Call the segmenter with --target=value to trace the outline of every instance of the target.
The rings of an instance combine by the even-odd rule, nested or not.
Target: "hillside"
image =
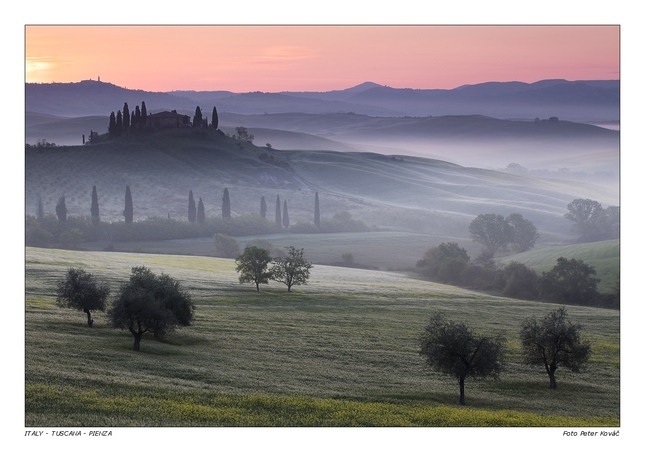
[[[412,155],[443,160],[465,166],[493,169],[505,168],[513,162],[534,174],[561,177],[573,176],[616,184],[619,172],[619,132],[591,125],[558,120],[511,121],[476,115],[432,117],[377,117],[345,113],[323,114],[299,114],[295,113],[248,115],[219,113],[219,128],[228,134],[234,133],[235,127],[243,126],[256,136],[255,142],[261,145],[269,143],[275,148],[285,150],[322,150],[372,152],[388,155]],[[91,130],[105,134],[109,120],[107,116],[98,116],[71,118],[28,112],[26,116],[26,142],[33,144],[43,139],[61,145],[81,145],[83,136],[88,137]]]
[[[322,215],[331,217],[336,212],[345,211],[377,228],[449,235],[456,238],[468,238],[467,226],[476,214],[493,212],[503,214],[518,212],[535,223],[545,241],[557,242],[571,238],[569,222],[563,218],[568,202],[579,197],[595,199],[607,206],[618,203],[617,187],[572,180],[543,178],[466,167],[431,159],[360,152],[308,151],[283,151],[239,142],[213,130],[176,129],[142,137],[134,136],[105,144],[27,150],[25,158],[26,170],[26,212],[34,214],[39,195],[47,213],[53,213],[58,197],[65,195],[69,215],[89,215],[90,195],[93,185],[97,186],[102,219],[121,220],[125,186],[131,186],[134,200],[135,219],[157,216],[185,219],[188,193],[191,189],[197,199],[203,198],[208,216],[220,215],[222,189],[229,188],[233,215],[259,212],[260,197],[265,196],[271,210],[276,195],[288,201],[292,224],[312,221],[314,192],[320,192]]]
[[[527,121],[503,120],[487,116],[473,115],[426,117],[375,117],[363,115],[340,113],[321,115],[287,113],[281,114],[246,115],[222,114],[219,127],[243,125],[252,131],[260,143],[268,141],[276,148],[298,150],[341,149],[351,146],[360,150],[391,154],[413,155],[449,161],[465,166],[493,169],[504,168],[511,163],[516,163],[534,172],[580,172],[595,178],[610,177],[615,184],[619,171],[619,132],[591,125],[547,118]],[[302,133],[335,141],[337,148],[315,148],[306,140],[294,141],[292,133]],[[275,131],[270,135],[264,132],[268,129]],[[283,135],[276,131],[290,132]]]
[[[42,140],[62,145],[80,145],[91,132],[106,133],[110,112],[118,112],[126,102],[131,106],[145,102],[149,113],[172,109],[192,117],[197,106],[207,113],[215,106],[218,111],[220,128],[228,133],[240,125],[250,129],[260,144],[270,143],[274,148],[286,150],[325,150],[370,152],[419,156],[452,162],[464,166],[499,169],[514,163],[537,175],[581,175],[587,178],[609,178],[615,185],[619,171],[619,131],[619,112],[620,86],[617,80],[593,81],[544,80],[536,83],[494,82],[465,86],[450,90],[425,90],[388,87],[368,82],[347,89],[326,92],[236,93],[225,91],[176,91],[160,93],[129,89],[100,81],[86,80],[77,83],[25,84],[26,142],[32,144]],[[600,128],[590,124],[604,124]]]
[[[205,257],[86,252],[27,248],[25,254],[25,425],[61,427],[230,426],[488,426],[553,426],[561,436],[562,427],[617,427],[621,425],[620,312],[579,306],[566,307],[571,319],[584,325],[584,334],[593,347],[589,364],[580,374],[558,369],[558,391],[548,390],[548,377],[542,367],[523,365],[519,347],[518,329],[524,317],[542,317],[555,307],[550,304],[490,296],[450,286],[407,278],[401,274],[321,266],[313,267],[309,283],[289,293],[279,284],[263,285],[260,292],[238,282],[234,261]],[[144,336],[140,352],[134,352],[131,332],[112,328],[105,313],[96,312],[94,326],[88,329],[82,312],[55,306],[54,287],[69,267],[83,267],[116,291],[129,275],[132,267],[141,265],[179,280],[196,305],[193,325],[176,330],[157,342],[149,333]],[[466,380],[467,409],[458,405],[459,386],[454,378],[429,371],[419,353],[419,336],[435,312],[469,324],[475,332],[488,336],[503,334],[508,338],[507,364],[499,380]]]
[[[124,101],[134,105],[144,101],[152,109],[176,109],[192,115],[197,104],[208,111],[216,104],[220,112],[243,114],[286,113],[295,112],[312,114],[347,113],[351,112],[373,116],[433,116],[478,114],[502,118],[528,119],[556,116],[569,121],[588,122],[619,120],[620,85],[618,80],[590,81],[545,80],[533,83],[508,82],[504,83],[494,82],[463,86],[451,90],[394,88],[367,82],[351,88],[326,92],[238,93],[223,91],[175,91],[167,93],[155,93],[129,89],[100,81],[86,80],[76,83],[26,84],[26,111],[73,117],[106,114],[121,108]]]

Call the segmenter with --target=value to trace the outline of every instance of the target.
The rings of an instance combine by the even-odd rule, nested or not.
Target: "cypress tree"
[[[124,103],[123,112],[123,125],[126,133],[126,135],[128,131],[130,126],[130,120],[131,120],[129,108],[127,103],[128,102]]]
[[[120,136],[123,130],[123,118],[120,109],[117,113],[116,118],[116,136]]]
[[[224,191],[222,203],[222,218],[229,219],[231,215],[231,210],[229,194],[227,187],[226,189],[225,187]]]
[[[133,114],[133,119],[131,125],[131,126],[134,130],[135,125],[137,129],[141,129],[141,111],[138,105],[137,105]]]
[[[266,218],[267,206],[264,196],[261,197],[260,208],[260,214],[262,218]]]
[[[141,112],[141,119],[140,123],[143,129],[144,126],[145,127],[147,119],[147,109],[144,101],[142,101]]]
[[[188,218],[189,222],[195,222],[196,220],[196,208],[193,194],[192,190],[189,190],[188,209]]]
[[[58,218],[59,222],[63,223],[66,222],[67,216],[67,210],[64,195],[60,197],[58,202],[56,206],[56,214]]]
[[[100,221],[99,210],[99,206],[97,193],[96,186],[93,186],[91,198],[91,215],[92,223],[95,227],[96,226],[98,225]]]
[[[125,204],[124,215],[125,219],[125,223],[132,223],[133,221],[133,204],[130,187],[126,185]]]
[[[201,110],[199,106],[197,106],[193,120],[193,127],[202,127],[203,120]]]
[[[114,112],[112,111],[110,115],[109,121],[108,132],[110,135],[115,136],[117,135],[116,121],[116,117]]]
[[[284,200],[283,210],[282,223],[285,229],[287,229],[289,226],[289,216],[287,206],[287,202],[288,201]]]
[[[319,229],[320,227],[320,209],[318,192],[316,192],[315,197],[315,204],[314,219],[314,223]]]
[[[281,209],[280,198],[278,194],[277,197],[276,204],[275,219],[277,227],[282,225],[282,220]]]
[[[37,216],[38,220],[43,220],[45,215],[44,210],[43,202],[41,196],[39,196],[38,199],[37,212]]]
[[[205,211],[203,202],[201,196],[199,199],[197,210],[196,218],[198,223],[203,224],[205,221]]]
[[[216,131],[218,128],[218,116],[216,107],[214,105],[213,109],[212,118],[212,126]]]

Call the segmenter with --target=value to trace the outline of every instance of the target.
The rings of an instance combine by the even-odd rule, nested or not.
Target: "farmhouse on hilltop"
[[[148,116],[146,122],[147,127],[156,129],[161,128],[179,127],[191,125],[191,121],[189,116],[180,114],[175,110],[170,111],[165,111],[149,115]]]

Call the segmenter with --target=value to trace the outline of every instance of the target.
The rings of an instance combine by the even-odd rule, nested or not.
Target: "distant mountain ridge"
[[[69,117],[107,115],[122,108],[125,102],[136,106],[144,100],[150,112],[173,109],[186,114],[193,115],[197,105],[207,113],[216,105],[218,111],[240,114],[306,113],[310,114],[353,113],[382,117],[463,115],[484,115],[505,119],[526,119],[552,117],[578,122],[619,121],[620,80],[581,81],[545,80],[533,83],[515,82],[490,82],[463,86],[453,89],[426,89],[394,88],[370,82],[366,82],[346,89],[323,92],[290,92],[270,93],[262,92],[236,93],[228,91],[191,91],[151,92],[129,89],[101,81],[85,80],[77,83],[52,83],[44,84],[26,83],[25,88],[25,111]]]

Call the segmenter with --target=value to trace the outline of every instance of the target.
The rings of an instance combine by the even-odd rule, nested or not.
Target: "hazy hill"
[[[326,92],[232,93],[225,91],[176,91],[168,93],[154,93],[118,87],[109,83],[87,80],[76,83],[26,84],[26,110],[30,111],[71,117],[108,114],[121,108],[124,102],[135,105],[145,101],[148,107],[156,109],[175,109],[192,115],[197,105],[207,112],[217,105],[218,111],[245,114],[281,113],[285,112],[318,113],[352,112],[374,116],[404,116],[483,115],[501,118],[518,118],[529,119],[556,116],[570,121],[589,122],[619,120],[619,104],[620,92],[619,81],[580,81],[550,80],[533,83],[509,82],[493,82],[464,86],[450,90],[393,88],[368,82],[347,89]]]
[[[109,121],[109,116],[84,116],[74,118],[29,112],[26,115],[26,123],[25,138],[27,143],[32,144],[42,140],[59,145],[78,145],[83,143],[83,136],[88,139],[92,130],[101,134],[106,132]]]
[[[173,110],[192,116],[199,105],[206,117],[211,115],[212,107],[217,106],[220,127],[228,132],[239,126],[250,128],[261,144],[269,143],[275,148],[299,150],[350,150],[421,156],[450,161],[461,165],[498,169],[513,163],[532,171],[546,171],[570,174],[583,172],[588,176],[612,177],[617,182],[619,132],[580,123],[619,121],[619,81],[585,81],[547,80],[529,84],[520,82],[493,82],[464,86],[451,90],[398,89],[367,82],[347,89],[326,92],[236,93],[225,91],[175,91],[168,93],[153,93],[122,88],[109,83],[87,80],[76,83],[26,84],[26,141],[31,144],[41,140],[67,145],[81,144],[83,135],[88,136],[91,130],[106,133],[110,112],[120,110],[126,101],[132,109],[145,100],[148,111]]]
[[[47,84],[25,83],[25,111],[68,117],[73,117],[103,115],[109,117],[110,112],[116,112],[122,109],[125,102],[128,102],[130,109],[134,110],[135,106],[145,102],[150,113],[163,110],[186,110],[194,112],[196,106],[195,102],[187,98],[166,93],[148,92],[141,90],[133,90],[121,87],[108,83],[91,80],[86,80],[76,83],[53,83]]]
[[[243,125],[251,129],[261,143],[269,142],[275,147],[284,149],[329,150],[343,150],[348,147],[388,154],[413,155],[445,160],[462,165],[494,169],[504,168],[511,163],[516,163],[531,170],[559,171],[565,168],[568,173],[583,172],[587,175],[609,177],[616,183],[619,171],[619,132],[591,125],[559,120],[521,121],[502,120],[478,115],[430,117],[373,117],[365,115],[339,113],[323,115],[287,113],[283,114],[249,115],[223,114],[219,123],[223,126]],[[287,137],[274,132],[269,137],[260,130],[270,129],[319,136],[336,143],[336,147],[313,147],[310,140],[295,141],[292,133]]]
[[[285,150],[308,150],[361,151],[429,157],[466,166],[494,169],[502,169],[513,163],[540,175],[593,178],[616,184],[619,172],[619,132],[591,125],[559,120],[512,121],[477,115],[434,117],[377,117],[347,113],[319,114],[286,113],[276,114],[244,115],[222,112],[219,116],[220,129],[231,135],[239,125],[246,127],[256,136],[255,142],[260,145],[270,144],[275,148]],[[71,118],[28,112],[26,116],[26,142],[33,144],[43,139],[61,145],[80,145],[84,134],[87,138],[91,130],[105,134],[109,120],[107,116]]]
[[[185,219],[189,189],[204,200],[207,216],[220,215],[223,187],[229,188],[233,215],[259,212],[260,197],[265,196],[271,213],[277,195],[288,201],[291,223],[313,222],[313,199],[315,190],[320,192],[322,214],[327,217],[344,210],[374,227],[435,234],[454,239],[469,237],[467,226],[476,214],[519,212],[535,223],[546,241],[558,241],[571,238],[570,223],[562,218],[568,203],[576,197],[593,198],[606,205],[616,205],[618,201],[617,187],[605,187],[598,184],[532,177],[466,167],[430,159],[359,152],[305,151],[284,151],[238,142],[212,130],[175,129],[144,137],[132,137],[98,145],[62,147],[26,151],[26,211],[33,214],[40,196],[48,213],[52,213],[59,196],[64,195],[70,215],[89,215],[91,188],[97,186],[102,219],[121,220],[126,184],[132,189],[136,219],[156,216]]]

